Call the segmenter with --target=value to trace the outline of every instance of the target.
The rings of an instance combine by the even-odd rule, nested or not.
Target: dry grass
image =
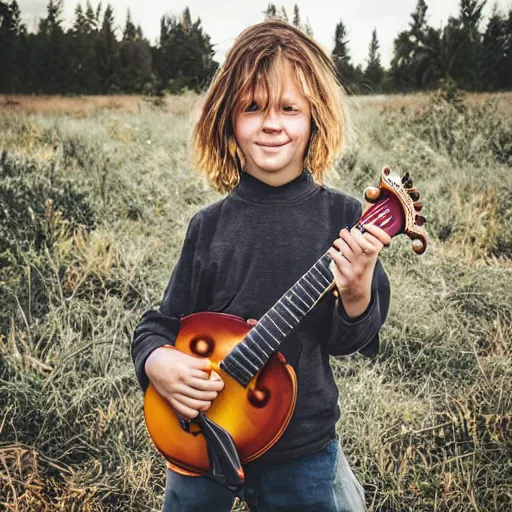
[[[165,465],[149,440],[143,421],[142,400],[130,357],[131,332],[143,311],[158,304],[180,249],[187,223],[195,211],[219,198],[187,164],[190,116],[198,97],[185,95],[154,104],[135,97],[19,99],[24,111],[0,111],[0,508],[11,511],[152,511],[161,510]],[[364,187],[375,183],[384,163],[399,171],[409,170],[420,190],[432,245],[422,258],[412,254],[409,241],[398,236],[382,256],[392,287],[391,309],[382,333],[382,353],[372,361],[357,356],[332,360],[339,389],[342,415],[338,428],[346,453],[365,488],[370,512],[487,512],[512,510],[512,229],[512,131],[506,113],[512,111],[512,94],[469,96],[461,108],[422,96],[362,97],[350,99],[358,137],[328,177],[328,183],[360,198]]]
[[[157,103],[161,109],[173,115],[188,115],[197,98],[192,92],[175,98],[169,97],[160,100],[139,95],[91,96],[78,96],[74,97],[60,96],[0,95],[0,111],[7,112],[21,112],[45,115],[57,115],[68,114],[75,118],[79,118],[91,115],[100,111],[114,111],[126,113],[140,113],[148,105]]]

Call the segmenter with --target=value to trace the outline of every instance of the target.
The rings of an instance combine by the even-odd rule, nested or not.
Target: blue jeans
[[[256,460],[244,466],[246,478],[245,494],[244,498],[252,512],[365,512],[364,491],[352,471],[337,439],[329,443],[327,447],[313,454],[297,459],[276,463],[264,463]],[[166,492],[163,512],[229,512],[235,499],[235,494],[205,477],[192,477],[180,475],[168,469],[167,473]]]

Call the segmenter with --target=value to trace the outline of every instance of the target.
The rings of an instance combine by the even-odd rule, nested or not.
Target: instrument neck
[[[286,291],[283,295],[247,334],[244,338],[220,364],[221,368],[227,372],[241,384],[245,386],[263,367],[271,356],[276,352],[284,339],[301,321],[307,314],[335,284],[334,277],[329,267],[332,260],[326,252],[295,284]]]

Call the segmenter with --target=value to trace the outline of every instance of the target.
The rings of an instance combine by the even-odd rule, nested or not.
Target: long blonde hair
[[[243,156],[237,147],[234,132],[234,121],[239,113],[245,110],[251,103],[257,85],[263,82],[263,88],[267,98],[275,97],[283,67],[283,56],[290,62],[296,80],[310,104],[312,129],[305,155],[304,165],[311,173],[315,181],[321,185],[324,176],[344,147],[347,128],[349,123],[345,103],[345,94],[336,74],[336,70],[331,59],[324,49],[310,37],[284,20],[270,18],[246,29],[239,35],[226,57],[224,64],[216,73],[203,101],[200,113],[192,128],[192,145],[195,167],[205,174],[210,183],[218,192],[228,192],[237,186],[243,166]]]

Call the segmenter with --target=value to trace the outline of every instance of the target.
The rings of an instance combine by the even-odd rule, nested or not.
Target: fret
[[[323,294],[330,288],[335,277],[328,266],[333,262],[326,252],[273,306],[246,335],[243,339],[219,365],[223,369],[245,387],[276,351],[287,334],[296,327],[315,305]],[[255,338],[256,333],[260,340]]]
[[[307,309],[305,314],[307,314],[307,313],[311,307],[300,295],[299,293],[292,288],[290,290],[292,294],[293,297],[293,295],[295,296],[305,305]],[[294,286],[298,285],[298,283],[297,282]]]
[[[284,323],[291,329],[293,328],[286,320],[282,314],[278,311],[276,306],[280,303],[278,302],[271,307],[273,308],[269,311],[274,311],[282,318]]]
[[[240,348],[240,352],[242,353],[242,349],[245,348],[263,365],[264,365],[266,361],[262,360],[254,350],[250,347],[248,343],[239,343],[238,347]]]
[[[329,281],[327,277],[321,272],[322,271],[315,266],[317,265],[315,265],[311,268],[315,270],[317,270],[316,271],[327,284],[328,285],[323,285],[324,287],[328,287],[331,285],[331,281]]]
[[[242,347],[247,346],[242,343],[240,343],[236,348],[233,354],[235,356],[241,355],[256,371],[257,372],[258,371],[258,367],[252,363],[252,361],[243,353],[242,348]],[[236,357],[233,358],[236,360]]]
[[[305,290],[309,291],[310,295],[313,299],[314,303],[313,303],[312,307],[314,307],[314,305],[318,299],[320,297],[321,293],[310,281],[303,276],[301,279],[300,283],[303,287]]]
[[[244,380],[245,380],[250,373],[246,369],[243,365],[237,361],[235,357],[230,357],[227,366],[229,369],[235,373]],[[233,361],[242,369],[241,373],[236,367],[231,364],[231,361]]]
[[[259,333],[257,329],[256,330],[257,324],[250,332],[247,336],[249,336],[250,333],[255,332],[264,342],[271,350],[271,353],[275,350],[273,346],[271,346],[263,336]],[[253,340],[256,344],[257,342]]]
[[[266,313],[265,317],[268,317],[272,323],[273,323],[283,336],[285,336],[286,333],[282,331],[280,327],[277,324],[271,317],[269,313],[273,310],[271,309]]]
[[[297,284],[304,292],[313,302],[313,303],[317,301],[312,297],[311,296],[304,288],[300,283],[299,281]],[[313,304],[312,305],[308,305],[308,310],[311,309],[311,308]]]
[[[300,302],[304,304],[306,307],[306,311],[304,314],[305,316],[309,310],[311,306],[306,302],[305,302],[297,291],[291,289],[291,292],[292,300],[294,296],[298,298]],[[294,305],[296,304],[294,303],[293,303]]]
[[[310,273],[313,278],[318,284],[320,287],[322,291],[319,293],[321,294],[323,293],[325,286],[325,285],[321,283],[312,271],[315,267],[313,266],[311,270],[310,269]]]
[[[270,336],[279,344],[279,342],[274,336],[265,326],[262,322],[265,317],[262,317],[259,322],[258,325],[261,325]],[[272,349],[275,350],[275,348]]]
[[[293,323],[298,323],[299,319],[289,310],[283,302],[284,297],[282,297],[274,306],[273,308],[279,315],[287,324],[290,328],[293,328]],[[292,324],[288,323],[281,312],[278,310],[278,306],[282,306],[286,312],[292,319]]]
[[[295,308],[295,310],[299,312],[299,314],[301,317],[306,316],[307,311],[303,311],[298,305],[293,302],[293,294],[290,293],[283,296],[283,299],[285,299],[289,302],[287,303],[291,305]],[[286,307],[284,304],[284,302],[283,301],[283,306]]]
[[[248,344],[252,344],[253,347],[257,347],[259,350],[263,355],[263,361],[267,361],[272,353],[272,346],[271,348],[262,337],[263,340],[266,344],[271,350],[269,354],[265,351],[261,345],[261,344],[257,343],[251,336],[254,331],[255,333],[254,329],[251,329],[245,338],[246,339]],[[255,352],[255,350],[252,351]]]
[[[328,276],[330,280],[332,275],[333,278],[333,275],[329,267],[330,263],[333,261],[328,254],[326,254],[318,261],[326,271]]]

